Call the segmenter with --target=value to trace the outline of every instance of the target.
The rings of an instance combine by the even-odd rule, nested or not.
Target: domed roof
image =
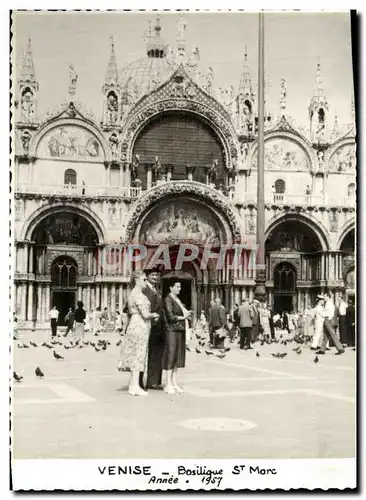
[[[121,86],[139,97],[150,92],[156,87],[168,79],[172,74],[175,68],[169,61],[167,57],[168,50],[168,46],[160,35],[161,29],[159,16],[154,27],[155,34],[150,36],[149,44],[147,45],[146,56],[128,65],[122,70],[121,79]]]

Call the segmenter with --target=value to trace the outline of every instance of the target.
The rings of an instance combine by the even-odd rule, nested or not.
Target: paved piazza
[[[25,378],[14,386],[13,410],[14,458],[265,458],[312,458],[355,457],[355,367],[356,353],[349,349],[341,357],[329,352],[315,365],[314,354],[305,346],[299,356],[293,350],[295,343],[257,346],[253,351],[240,351],[237,344],[230,344],[231,350],[224,359],[195,353],[195,345],[187,355],[187,367],[180,373],[185,395],[166,396],[162,391],[149,391],[148,397],[132,397],[127,394],[128,373],[118,373],[115,368],[120,349],[115,345],[119,337],[112,332],[96,337],[85,337],[94,341],[102,337],[112,342],[106,351],[95,352],[91,346],[66,350],[63,346],[56,345],[56,351],[65,356],[65,360],[55,361],[51,350],[44,347],[17,348],[19,341],[14,341],[14,370]],[[39,345],[48,338],[47,333],[21,333],[21,339],[28,344],[31,339]],[[271,352],[288,352],[286,359],[271,358]],[[34,372],[38,365],[46,376],[41,380],[36,378]],[[261,357],[255,357],[258,349]]]

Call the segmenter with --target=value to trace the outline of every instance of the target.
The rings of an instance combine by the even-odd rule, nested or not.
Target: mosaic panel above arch
[[[335,172],[351,172],[355,170],[356,166],[356,150],[354,144],[346,144],[339,147],[332,155],[329,161],[329,170]]]
[[[295,142],[285,138],[280,138],[272,138],[265,141],[265,169],[274,170],[310,170],[311,166],[309,158],[307,154],[303,148]],[[256,169],[258,160],[258,150],[256,150],[253,155],[252,160],[252,167]]]
[[[104,160],[104,151],[97,137],[89,131],[82,127],[74,125],[65,125],[53,128],[47,132],[41,139],[37,148],[37,157],[52,158],[94,160]]]

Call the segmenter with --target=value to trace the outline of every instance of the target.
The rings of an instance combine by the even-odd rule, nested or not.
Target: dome
[[[140,97],[145,94],[147,94],[170,77],[174,70],[174,66],[167,60],[168,46],[161,36],[161,29],[159,16],[157,17],[156,24],[154,28],[155,34],[150,36],[149,42],[147,46],[146,56],[136,61],[123,68],[121,76],[121,86],[125,88],[128,92]]]

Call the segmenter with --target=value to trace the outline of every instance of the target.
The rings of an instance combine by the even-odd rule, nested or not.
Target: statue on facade
[[[162,166],[160,162],[160,160],[158,156],[155,157],[155,162],[152,168],[152,170],[155,176],[155,181],[160,181],[162,174]]]
[[[119,142],[116,134],[114,132],[109,138],[109,143],[111,148],[112,154],[114,157],[117,155],[117,150]]]
[[[247,226],[248,234],[255,234],[255,225],[254,221],[253,214],[250,214],[247,219]]]
[[[22,96],[21,105],[22,117],[25,122],[34,122],[35,114],[35,110],[34,97],[32,92],[28,89],[27,89]]]
[[[338,219],[337,212],[333,211],[330,214],[330,231],[333,232],[337,232],[338,230]]]
[[[118,101],[117,97],[114,93],[110,93],[107,98],[107,123],[110,124],[114,124],[117,122],[118,116]]]
[[[70,64],[69,67],[69,96],[71,97],[75,95],[76,91],[78,76],[73,64]]]
[[[207,171],[208,176],[208,180],[209,184],[214,184],[216,180],[217,182],[218,176],[218,160],[216,159],[214,159],[212,164],[208,169],[208,173]]]
[[[320,169],[324,168],[323,167],[324,161],[324,152],[321,150],[320,149],[317,153],[318,160]]]
[[[140,156],[137,154],[136,153],[131,164],[131,168],[130,166],[131,172],[131,182],[135,184],[138,179],[138,170],[140,162]]]
[[[211,93],[213,82],[214,77],[214,73],[212,67],[209,67],[208,70],[207,75],[206,73],[205,78],[204,89],[205,89],[207,93]]]
[[[25,153],[28,153],[29,149],[29,145],[31,137],[30,133],[28,131],[24,131],[21,137],[22,145],[23,145],[23,149]]]

